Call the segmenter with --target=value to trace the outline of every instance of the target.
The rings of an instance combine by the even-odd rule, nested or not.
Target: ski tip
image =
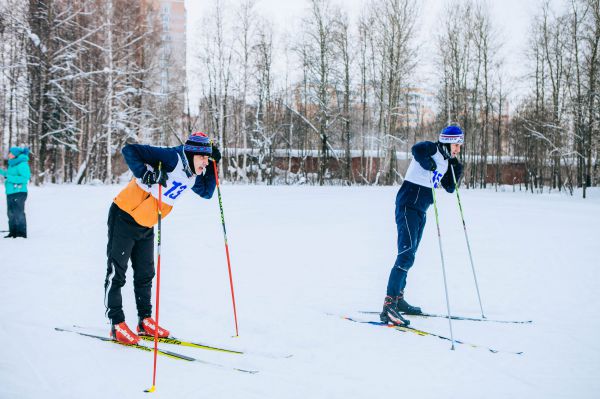
[[[145,393],[150,393],[155,392],[156,388],[154,384],[151,388],[144,390]]]
[[[257,370],[248,370],[244,369],[234,368],[234,370],[250,374],[256,374],[260,372]]]

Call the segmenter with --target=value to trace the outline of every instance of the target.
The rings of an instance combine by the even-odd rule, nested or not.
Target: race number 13
[[[172,186],[168,191],[163,194],[163,195],[169,197],[167,198],[176,199],[187,187],[188,186],[182,184],[182,183],[175,181],[173,181]],[[176,192],[174,191],[177,190]]]

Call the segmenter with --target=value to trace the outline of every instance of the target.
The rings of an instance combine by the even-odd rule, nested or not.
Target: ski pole
[[[152,387],[144,391],[146,392],[154,392],[155,390],[157,360],[158,346],[158,337],[159,315],[160,282],[161,246],[161,230],[162,208],[162,185],[158,182],[158,207],[157,211],[158,215],[158,224],[157,247],[157,278],[156,301],[156,315],[154,341],[154,354],[153,377]],[[161,173],[161,162],[159,162],[159,177]]]
[[[218,175],[218,171],[216,162],[213,158],[214,171],[218,196],[218,200],[220,209],[222,226],[224,235],[224,239],[226,255],[228,267],[229,277],[231,292],[233,308],[235,325],[236,333],[236,337],[240,336],[239,335],[238,330],[238,325],[235,299],[234,290],[230,260],[226,230],[224,212],[222,204],[222,200]]]
[[[453,334],[452,323],[452,319],[449,300],[445,266],[443,252],[442,247],[441,234],[439,222],[438,212],[436,200],[435,189],[436,185],[434,177],[432,180],[433,183],[432,188],[433,201],[436,219],[436,223],[437,227],[438,237],[440,252],[444,283],[446,300],[447,304],[448,318],[450,331],[451,341],[452,343],[451,350],[455,349]]]
[[[485,318],[481,300],[480,291],[478,286],[478,282],[475,270],[470,243],[468,237],[466,225],[462,206],[459,193],[457,180],[455,174],[454,169],[452,165],[450,165],[455,186],[456,194],[464,231],[466,241],[472,270],[475,284],[478,298],[481,312],[482,318]]]

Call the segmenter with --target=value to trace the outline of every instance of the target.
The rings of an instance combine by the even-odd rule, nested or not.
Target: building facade
[[[158,117],[160,126],[157,131],[153,133],[151,140],[162,145],[168,145],[179,144],[171,131],[180,131],[186,108],[186,89],[187,85],[186,64],[186,11],[184,0],[145,0],[148,22],[157,38],[158,47],[151,53],[151,90],[158,95],[154,96],[153,103],[148,105],[153,111],[154,115]]]

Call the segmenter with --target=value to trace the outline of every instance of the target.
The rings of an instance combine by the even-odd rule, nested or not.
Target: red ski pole
[[[154,354],[153,377],[152,387],[144,391],[146,392],[154,392],[155,390],[157,360],[158,346],[158,336],[159,314],[160,283],[161,243],[161,230],[162,208],[162,185],[158,182],[158,224],[157,247],[157,278],[156,301],[156,310],[155,314],[156,318],[156,325],[154,337]],[[159,177],[161,173],[161,162],[159,162]]]
[[[214,171],[215,175],[218,198],[220,208],[222,225],[224,234],[224,238],[225,248],[228,266],[229,277],[233,307],[234,316],[236,333],[236,337],[240,336],[239,335],[238,330],[238,325],[235,299],[234,290],[230,260],[227,238],[226,230],[225,221],[219,182],[217,165],[215,160],[213,160]]]

